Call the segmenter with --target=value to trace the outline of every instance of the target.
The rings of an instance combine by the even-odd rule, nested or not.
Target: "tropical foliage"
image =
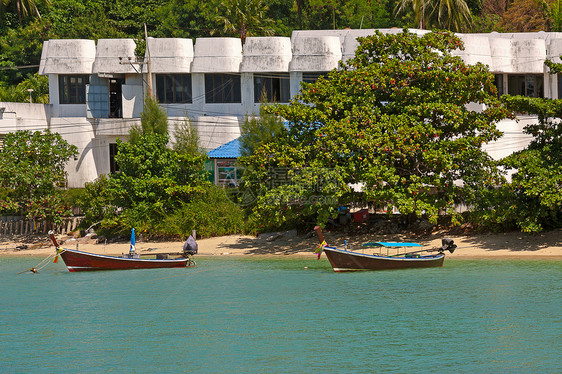
[[[39,76],[38,74],[34,74],[20,83],[16,86],[0,86],[0,100],[8,102],[24,102],[28,101],[34,103],[38,103],[49,104],[49,86],[48,77],[44,76]]]
[[[517,112],[537,116],[538,122],[525,127],[524,132],[534,137],[528,147],[507,157],[500,162],[505,169],[512,171],[511,181],[505,183],[483,192],[482,196],[474,206],[474,214],[486,226],[503,230],[517,228],[525,232],[539,232],[543,230],[562,226],[562,196],[560,192],[562,188],[562,127],[559,122],[562,117],[562,100],[557,100],[525,97],[521,96],[504,96],[502,99],[508,107]]]
[[[18,15],[21,24],[23,17],[26,17],[32,15],[39,17],[41,16],[35,0],[0,0],[0,5],[5,6],[9,8],[15,9],[15,10]],[[43,0],[43,2],[47,4],[51,4],[49,0]]]
[[[499,179],[493,162],[481,148],[482,144],[496,139],[501,135],[494,124],[509,115],[496,98],[493,77],[484,64],[467,65],[458,57],[451,55],[451,51],[463,47],[461,40],[447,32],[435,32],[419,37],[406,31],[396,35],[384,35],[378,32],[372,37],[361,38],[355,57],[313,84],[304,86],[301,92],[288,106],[276,105],[267,109],[289,121],[288,132],[259,147],[252,155],[244,160],[246,185],[258,196],[255,211],[264,221],[284,223],[278,220],[318,218],[319,223],[325,223],[338,206],[360,201],[389,209],[395,207],[404,214],[425,215],[434,222],[440,211],[455,215],[454,205],[461,199],[470,200],[483,185]],[[483,111],[467,110],[466,103],[482,103]],[[351,189],[350,184],[362,184],[361,192]],[[284,171],[283,180],[277,181],[279,169]]]
[[[126,235],[133,226],[140,232],[156,235],[187,236],[195,229],[201,235],[226,234],[245,226],[241,211],[235,204],[228,200],[226,194],[210,184],[203,173],[203,167],[206,156],[197,146],[197,135],[188,122],[176,127],[174,148],[169,147],[170,137],[167,130],[167,118],[165,112],[148,96],[145,101],[145,110],[141,116],[141,125],[131,130],[131,141],[125,142],[118,139],[118,152],[115,158],[120,171],[107,177],[101,176],[96,181],[87,184],[80,205],[86,213],[85,226],[98,225],[99,232],[111,235]],[[217,216],[221,217],[220,222],[215,221]]]
[[[414,15],[416,24],[422,29],[430,27],[435,27],[452,31],[460,32],[469,30],[472,25],[472,15],[467,3],[465,0],[399,0],[394,11],[398,13],[406,13],[411,10]]]
[[[243,44],[248,36],[263,35],[272,35],[274,31],[271,27],[274,21],[267,17],[268,6],[261,0],[225,0],[219,4],[221,11],[217,11],[216,21],[223,26],[224,32],[233,32],[240,36]]]
[[[261,144],[269,142],[276,137],[285,132],[285,129],[282,121],[278,116],[266,112],[267,105],[262,100],[262,104],[260,107],[260,115],[258,116],[247,117],[241,127],[241,135],[239,139],[240,143],[240,151],[242,156],[247,157],[251,155],[258,149]]]
[[[66,174],[65,167],[70,158],[77,154],[76,146],[70,145],[57,133],[52,133],[47,130],[43,132],[19,131],[7,134],[4,139],[4,145],[0,153],[0,186],[7,189],[9,193],[0,204],[1,209],[11,211],[25,213],[27,217],[35,219],[45,219],[53,222],[57,222],[68,213],[68,208],[63,205],[59,191],[66,184]]]

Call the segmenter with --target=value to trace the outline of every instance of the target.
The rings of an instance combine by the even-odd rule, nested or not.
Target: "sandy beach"
[[[420,237],[402,234],[392,235],[377,235],[373,234],[347,235],[340,232],[324,232],[328,245],[341,247],[346,239],[352,248],[359,248],[360,244],[369,241],[415,241],[429,248],[440,247],[442,238],[447,237],[453,239],[458,247],[453,254],[447,253],[448,258],[513,258],[562,259],[562,229],[556,230],[534,235],[519,233],[452,235],[442,232],[434,233]],[[294,231],[263,234],[257,236],[231,235],[198,240],[199,250],[198,256],[237,256],[244,255],[311,256],[319,241],[314,234],[299,235]],[[54,246],[46,235],[29,237],[0,237],[0,256],[48,256],[54,253]],[[101,254],[118,255],[129,252],[129,243],[98,243],[92,238],[73,238],[66,235],[58,235],[57,238],[63,247]],[[183,246],[182,241],[144,241],[137,239],[136,250],[142,254],[180,252]]]

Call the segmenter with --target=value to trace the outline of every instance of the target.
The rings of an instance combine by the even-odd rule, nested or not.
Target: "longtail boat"
[[[197,244],[191,235],[184,245],[184,249],[179,258],[167,258],[169,254],[154,254],[155,258],[141,258],[141,255],[136,252],[135,245],[135,236],[133,228],[131,236],[131,244],[129,253],[119,256],[114,256],[98,254],[63,248],[58,243],[53,232],[48,232],[57,252],[54,261],[57,262],[58,255],[62,258],[67,268],[71,272],[101,270],[151,269],[156,268],[175,268],[196,266],[195,262],[191,256],[197,253]]]
[[[439,267],[443,266],[446,251],[453,253],[456,247],[452,239],[442,239],[442,246],[435,249],[421,249],[404,251],[400,252],[401,248],[420,248],[423,246],[417,243],[395,242],[372,242],[363,244],[363,252],[354,251],[328,246],[323,237],[320,227],[315,227],[320,243],[315,252],[319,259],[322,252],[325,253],[332,267],[335,272],[396,269],[419,268]],[[378,253],[364,253],[364,248],[375,247],[379,249]],[[394,254],[389,253],[390,248],[397,249],[398,253]],[[380,252],[383,248],[387,250],[386,255]],[[425,252],[429,254],[422,254]]]

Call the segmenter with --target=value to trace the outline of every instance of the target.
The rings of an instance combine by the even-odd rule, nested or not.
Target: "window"
[[[241,103],[241,83],[239,75],[231,74],[205,74],[205,103]]]
[[[497,93],[498,97],[502,96],[505,92],[504,91],[504,87],[503,74],[495,74],[495,82],[494,82],[497,89]]]
[[[156,78],[157,98],[160,103],[192,103],[192,91],[191,74],[157,74]]]
[[[268,73],[264,74],[254,74],[254,102],[256,103],[261,102],[265,94],[267,102],[289,102],[290,94],[289,74],[287,73],[280,74],[276,73]]]
[[[122,86],[125,82],[124,79],[109,79],[109,118],[122,118]]]
[[[59,75],[59,84],[60,104],[86,104],[86,85],[89,84],[89,77],[86,75]]]
[[[217,160],[218,183],[220,186],[233,187],[238,186],[238,182],[241,177],[241,171],[236,166],[236,159],[224,159],[222,160]]]
[[[119,170],[118,164],[116,163],[115,158],[118,152],[117,144],[115,143],[110,143],[109,146],[109,153],[110,173],[112,174],[117,173]]]
[[[308,83],[312,83],[316,82],[319,78],[320,76],[324,76],[328,73],[324,72],[303,72],[303,82]]]
[[[543,79],[543,75],[508,75],[508,91],[509,95],[520,95],[530,97],[544,97]]]

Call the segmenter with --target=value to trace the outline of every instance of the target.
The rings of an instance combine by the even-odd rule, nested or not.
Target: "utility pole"
[[[152,78],[151,63],[150,53],[148,40],[146,23],[145,25],[144,23],[145,39],[145,45],[147,57],[147,63],[146,61],[147,66],[148,76],[147,83],[150,97],[153,98]]]
[[[422,12],[421,16],[420,25],[422,30],[425,29],[425,0],[422,0]]]

